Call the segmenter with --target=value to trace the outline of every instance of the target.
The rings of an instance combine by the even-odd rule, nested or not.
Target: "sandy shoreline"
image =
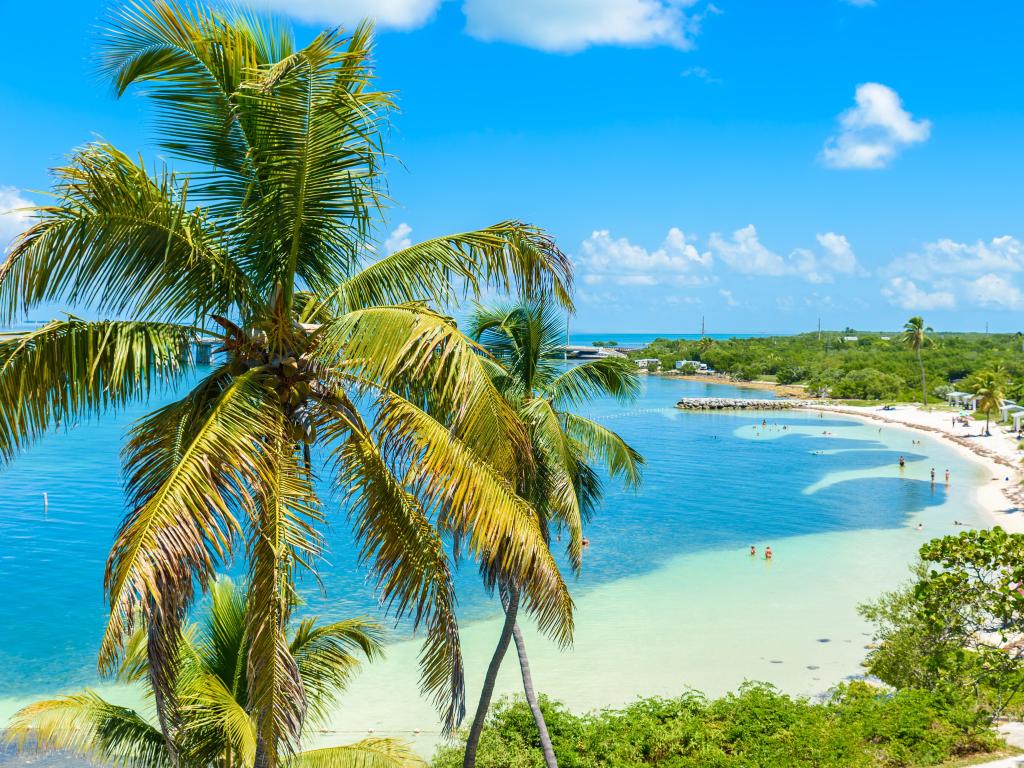
[[[808,410],[831,412],[884,423],[891,426],[928,433],[947,442],[966,458],[984,467],[990,479],[977,489],[977,503],[994,525],[999,525],[1009,532],[1024,533],[1024,489],[1022,485],[1021,460],[1024,454],[1018,447],[1018,440],[1002,427],[992,424],[990,436],[984,436],[984,422],[971,421],[968,427],[954,426],[951,412],[940,410],[925,411],[916,406],[897,406],[892,410],[884,411],[878,406],[855,406],[824,403]]]
[[[707,384],[729,386],[741,389],[751,389],[765,391],[770,391],[781,397],[791,398],[805,397],[806,389],[803,385],[791,384],[780,384],[768,381],[743,381],[735,380],[729,377],[715,374],[680,374],[673,372],[660,372],[662,373],[648,374],[665,378],[696,382]]]

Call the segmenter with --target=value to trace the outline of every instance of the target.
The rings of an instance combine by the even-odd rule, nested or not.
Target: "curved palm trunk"
[[[921,375],[922,386],[923,406],[927,409],[928,405],[926,385],[926,376],[920,346],[917,350],[917,354]]]
[[[478,747],[480,738],[493,693],[497,675],[512,636],[519,605],[519,592],[501,585],[499,589],[505,613],[505,619],[497,645],[488,667],[474,719],[467,739],[464,757],[464,768],[475,768]]]
[[[531,672],[523,638],[518,624],[514,624],[512,632],[516,647],[519,660],[525,695],[537,727],[544,757],[547,768],[557,768],[557,762],[544,718],[539,706],[533,685]]]

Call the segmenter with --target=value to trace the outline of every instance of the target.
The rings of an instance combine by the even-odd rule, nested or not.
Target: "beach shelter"
[[[1012,401],[1007,400],[1003,402],[999,410],[1000,412],[1000,421],[1007,421],[1011,415],[1019,412],[1024,411],[1024,407],[1018,405]]]
[[[947,401],[950,406],[959,406],[965,404],[965,399],[972,397],[971,393],[957,391],[953,391],[946,394]]]
[[[1012,414],[1011,417],[1014,431],[1020,431],[1021,427],[1022,420],[1024,420],[1024,408]]]

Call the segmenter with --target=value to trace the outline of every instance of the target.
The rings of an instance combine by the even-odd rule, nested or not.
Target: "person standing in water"
[[[905,460],[904,456],[900,455],[899,458],[899,466],[901,469],[905,467]]]
[[[750,546],[750,553],[751,557],[756,556],[756,547],[753,545]]]
[[[950,481],[950,470],[947,468],[945,471],[945,485],[949,487]]]
[[[935,471],[934,467],[932,467],[930,473],[931,483],[934,484],[935,480]]]
[[[770,546],[766,546],[764,556],[766,560],[771,560],[772,558],[772,550]]]

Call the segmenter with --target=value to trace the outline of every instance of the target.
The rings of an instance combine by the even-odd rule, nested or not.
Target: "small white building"
[[[947,393],[946,398],[949,405],[963,407],[967,404],[967,401],[974,397],[971,393],[957,391],[954,391]]]
[[[688,366],[692,366],[694,370],[700,373],[708,373],[708,365],[699,361],[693,360],[676,360],[674,366],[676,370],[681,370]]]
[[[854,336],[843,336],[842,339],[843,342],[855,343],[859,340],[859,336]]]
[[[636,360],[637,367],[645,370],[652,366],[656,367],[660,367],[660,360],[656,358],[641,358]]]
[[[1000,414],[1000,421],[1007,421],[1011,415],[1019,412],[1024,411],[1024,407],[1020,406],[1011,400],[1004,400],[999,410]]]

